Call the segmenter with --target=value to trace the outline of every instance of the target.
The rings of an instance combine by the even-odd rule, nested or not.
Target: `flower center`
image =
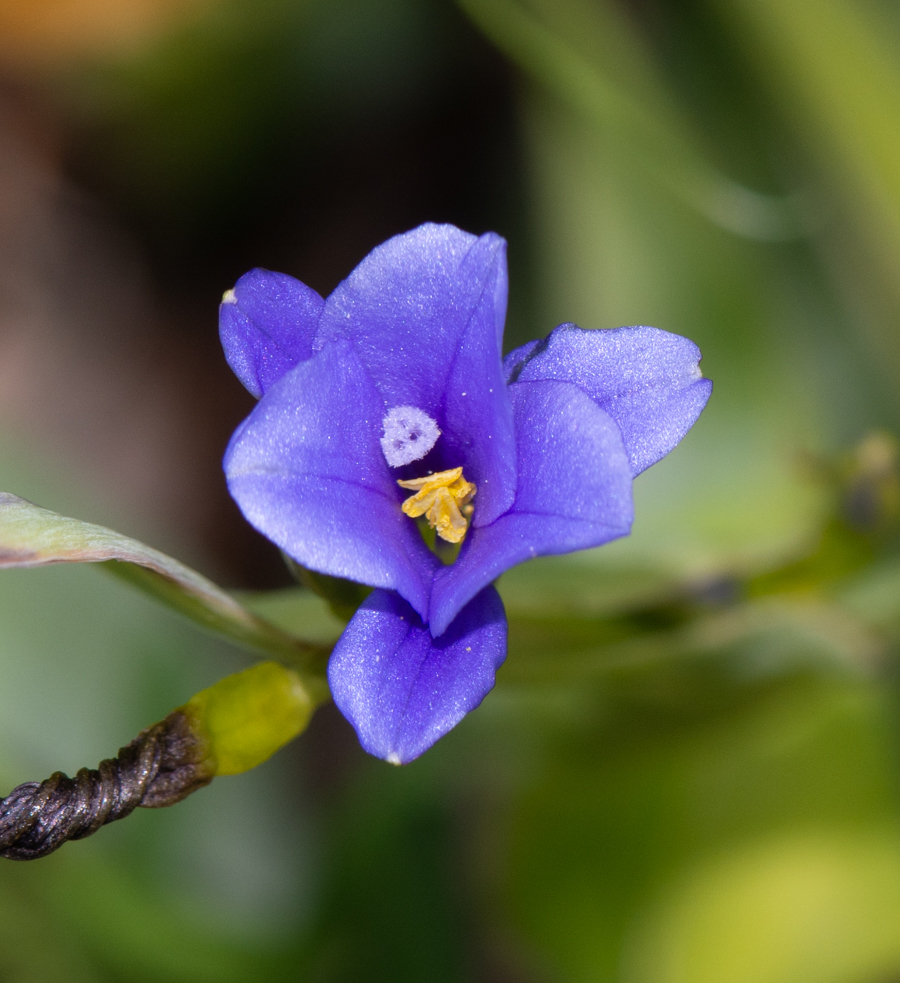
[[[463,469],[459,467],[408,481],[398,480],[398,486],[417,492],[402,503],[402,512],[413,519],[424,515],[430,525],[443,540],[456,544],[460,543],[466,535],[468,524],[474,509],[470,503],[477,491],[476,486],[463,477]]]
[[[384,434],[380,441],[385,458],[390,466],[399,467],[421,459],[432,449],[441,433],[435,421],[421,409],[411,406],[398,406],[389,410],[382,422]]]

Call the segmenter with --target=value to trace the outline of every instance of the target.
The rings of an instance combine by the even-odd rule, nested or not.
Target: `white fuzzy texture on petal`
[[[384,434],[380,441],[385,458],[390,466],[399,467],[421,459],[432,449],[441,433],[436,422],[421,409],[411,406],[398,406],[389,410],[382,422]]]

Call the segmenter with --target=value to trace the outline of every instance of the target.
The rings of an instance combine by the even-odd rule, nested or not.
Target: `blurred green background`
[[[634,536],[595,552],[534,562],[501,578],[511,623],[510,656],[487,702],[421,760],[399,770],[367,757],[333,707],[320,709],[309,732],[254,773],[221,779],[172,810],[144,811],[38,863],[0,865],[0,978],[3,982],[267,980],[522,983],[890,983],[900,980],[900,498],[896,446],[881,431],[900,433],[900,5],[882,0],[262,0],[0,0],[0,488],[146,540],[237,590],[285,589],[291,582],[275,550],[247,527],[226,495],[218,463],[229,435],[253,403],[224,365],[215,334],[220,293],[254,264],[288,272],[326,293],[379,241],[430,219],[508,238],[511,285],[508,348],[572,319],[586,328],[649,323],[695,339],[717,389],[701,420],[675,453],[637,480]],[[0,789],[101,760],[199,689],[248,661],[96,569],[49,568],[0,574]],[[311,596],[302,604],[303,629],[326,640],[341,628]]]

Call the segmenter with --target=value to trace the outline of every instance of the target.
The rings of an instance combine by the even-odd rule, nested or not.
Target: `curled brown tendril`
[[[177,710],[158,723],[142,732],[113,759],[101,761],[97,769],[82,768],[73,779],[58,771],[41,783],[31,782],[20,785],[4,799],[0,799],[0,857],[16,860],[31,860],[46,856],[70,840],[80,839],[93,834],[103,825],[128,816],[136,807],[159,808],[175,804],[212,780],[214,772],[203,742],[193,730],[187,713]]]

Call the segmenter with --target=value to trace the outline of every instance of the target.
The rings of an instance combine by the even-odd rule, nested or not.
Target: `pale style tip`
[[[380,441],[385,458],[391,467],[399,467],[424,458],[434,446],[441,432],[437,424],[429,415],[419,408],[411,406],[392,407],[382,421],[384,435]]]

